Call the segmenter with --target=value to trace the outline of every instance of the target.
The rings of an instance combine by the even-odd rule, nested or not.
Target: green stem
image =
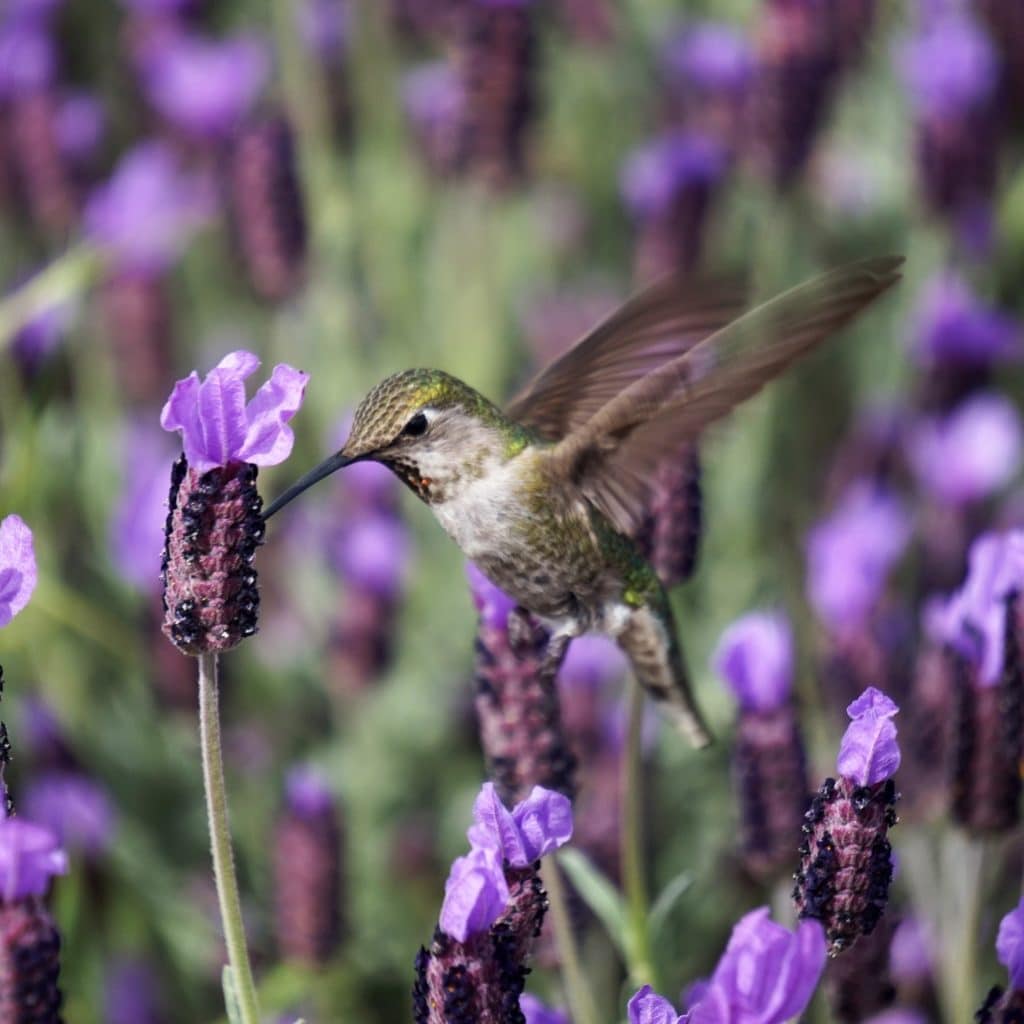
[[[954,887],[959,888],[953,903],[958,913],[943,930],[942,941],[947,958],[947,1001],[951,1011],[951,1020],[971,1021],[977,1006],[975,1001],[977,978],[977,943],[986,872],[988,841],[953,830],[946,836],[942,868],[947,892]]]
[[[222,754],[218,702],[218,655],[209,651],[199,656],[199,706],[202,759],[215,880],[227,950],[243,1024],[260,1024],[258,1002],[247,948],[231,842]]]
[[[620,839],[620,853],[627,914],[629,963],[628,967],[632,984],[636,989],[647,983],[657,988],[651,946],[648,893],[644,857],[645,842],[643,812],[642,765],[642,734],[644,695],[637,681],[632,678],[629,684],[628,730],[622,765],[623,777],[622,795],[623,805]]]
[[[560,869],[552,856],[543,861],[542,878],[548,895],[549,907],[561,964],[561,971],[572,1018],[575,1024],[598,1024],[599,1019],[589,984],[583,971],[568,909],[566,890]]]

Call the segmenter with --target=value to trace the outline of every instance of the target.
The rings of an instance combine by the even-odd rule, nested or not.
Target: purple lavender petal
[[[106,1015],[104,1019],[108,1024],[158,1024],[163,1018],[160,1008],[156,975],[150,965],[139,959],[119,959],[108,968],[105,980],[105,991],[104,1006]]]
[[[937,500],[952,504],[964,504],[986,498],[1009,482],[1022,463],[1022,435],[1020,419],[1013,405],[996,394],[984,394],[965,401],[944,420],[924,420],[911,434],[908,440],[908,458],[921,486]]]
[[[520,998],[520,1009],[525,1019],[525,1024],[571,1024],[568,1014],[564,1011],[549,1007],[536,997],[529,993],[523,993]]]
[[[337,61],[345,52],[350,30],[351,11],[346,0],[302,0],[295,12],[300,35],[307,50],[326,63]]]
[[[918,917],[910,916],[902,919],[894,931],[890,946],[889,969],[894,982],[898,985],[913,985],[930,978],[934,969],[935,961],[932,945],[933,939],[930,928]]]
[[[742,617],[727,628],[720,639],[712,659],[713,668],[726,681],[742,709],[749,711],[766,711],[779,707],[789,699],[792,685],[793,662],[792,635],[788,621],[782,613],[753,612]]]
[[[891,720],[898,712],[898,707],[890,698],[874,687],[870,687],[848,706],[847,712],[852,720],[842,739],[837,760],[837,772],[862,786],[874,785],[891,777],[899,767],[901,756],[897,740],[897,729]]]
[[[0,897],[7,903],[32,895],[40,896],[45,893],[53,876],[66,873],[68,867],[66,854],[60,849],[55,835],[51,830],[21,818],[0,818]]]
[[[682,1020],[668,1000],[654,992],[650,985],[645,985],[633,995],[627,1005],[629,1024],[677,1024]]]
[[[442,60],[421,65],[406,73],[402,80],[401,89],[402,102],[405,113],[414,126],[423,131],[431,131],[455,124],[465,105],[465,95],[458,71],[451,63]]]
[[[277,364],[272,372],[270,380],[261,386],[245,410],[248,426],[244,442],[236,453],[236,458],[262,466],[275,465],[285,460],[291,453],[294,443],[294,433],[286,424],[297,412],[302,402],[309,375],[286,364]]]
[[[12,514],[0,521],[0,627],[5,626],[26,606],[37,583],[37,569],[34,552],[32,532],[20,517]]]
[[[269,75],[270,63],[265,42],[253,36],[240,36],[220,42],[178,33],[165,36],[147,52],[144,82],[148,98],[161,115],[187,133],[209,140],[225,137],[235,129],[253,104]]]
[[[10,21],[0,29],[0,98],[5,99],[35,91],[50,84],[55,77],[57,65],[57,56],[53,40],[47,30],[31,21]]]
[[[509,899],[509,892],[498,852],[490,848],[474,847],[469,854],[454,861],[446,884],[445,895],[439,917],[441,930],[463,943],[469,936],[485,930],[501,915]]]
[[[663,60],[670,74],[683,85],[705,92],[726,94],[742,92],[751,80],[755,65],[753,48],[748,38],[734,26],[724,23],[707,21],[686,28],[670,40],[663,52]]]
[[[285,784],[285,795],[288,808],[300,817],[315,818],[331,810],[334,805],[334,797],[326,778],[320,771],[310,765],[300,765],[292,768],[287,774]]]
[[[627,159],[621,179],[621,188],[624,200],[636,218],[655,217],[665,212],[674,201],[680,189],[691,184],[707,185],[717,180],[725,170],[725,154],[720,144],[709,137],[695,133],[672,133],[645,145],[634,151]]]
[[[201,457],[201,463],[189,463],[199,472],[228,464],[245,440],[246,432],[245,390],[243,380],[230,369],[217,367],[209,373],[200,387],[198,395],[198,412],[199,434],[196,445]]]
[[[503,859],[517,866],[525,866],[533,862],[527,855],[523,837],[513,815],[502,802],[493,783],[485,782],[474,803],[473,812],[474,825],[466,832],[472,846],[497,850]]]
[[[165,431],[181,430],[184,451],[191,466],[200,456],[195,446],[200,440],[198,401],[201,384],[197,371],[193,371],[187,378],[177,381],[161,413],[160,424]]]
[[[559,671],[559,684],[572,689],[600,690],[623,677],[628,667],[627,659],[619,646],[610,638],[596,634],[587,634],[572,640]]]
[[[517,607],[517,602],[506,594],[489,580],[473,562],[467,562],[465,571],[470,587],[473,600],[483,622],[490,628],[502,629],[506,627],[509,614]]]
[[[67,772],[53,772],[38,776],[29,781],[23,792],[19,806],[26,818],[51,830],[62,847],[83,852],[86,856],[95,857],[105,852],[112,843],[115,826],[115,812],[109,796],[96,782],[79,773]]]
[[[74,163],[83,163],[94,155],[102,142],[105,128],[105,113],[101,102],[94,94],[84,91],[67,93],[62,99],[57,115],[55,130],[60,151]]]
[[[392,516],[372,514],[353,523],[340,532],[333,549],[334,560],[339,571],[346,581],[387,600],[393,600],[402,592],[408,572],[411,545],[408,531],[404,524]]]
[[[997,958],[1008,970],[1012,988],[1016,990],[1024,990],[1024,899],[1016,907],[1001,919],[996,942]]]
[[[513,808],[512,815],[521,836],[525,860],[520,864],[508,857],[515,866],[525,866],[565,844],[572,838],[573,826],[571,801],[564,794],[535,785],[527,798]]]

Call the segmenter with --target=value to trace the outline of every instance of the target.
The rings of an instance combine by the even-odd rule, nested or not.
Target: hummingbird
[[[548,656],[556,667],[571,639],[591,630],[607,634],[623,649],[639,682],[696,748],[712,739],[695,702],[666,589],[631,537],[643,516],[654,471],[663,458],[700,434],[848,322],[899,279],[900,256],[864,259],[822,274],[739,316],[742,293],[729,284],[680,275],[669,276],[632,298],[544,370],[503,409],[459,379],[439,369],[409,369],[391,375],[374,387],[358,405],[346,444],[285,491],[266,509],[266,519],[316,482],[354,462],[371,459],[388,467],[431,509],[442,527],[488,578],[552,631]]]

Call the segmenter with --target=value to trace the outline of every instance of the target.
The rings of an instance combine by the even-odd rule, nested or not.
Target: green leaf
[[[627,960],[627,929],[625,905],[621,895],[612,881],[597,868],[590,859],[577,849],[568,848],[560,851],[557,855],[558,864],[564,871],[582,899],[601,922],[623,959]]]
[[[243,1020],[232,971],[230,965],[225,965],[222,972],[222,985],[226,1009],[230,1024],[242,1024]]]
[[[689,889],[693,883],[693,878],[691,872],[682,872],[671,879],[658,895],[651,909],[649,920],[651,936],[656,940],[667,923],[671,913],[680,899]]]

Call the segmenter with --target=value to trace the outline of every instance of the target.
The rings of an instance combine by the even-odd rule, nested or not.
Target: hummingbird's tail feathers
[[[712,743],[712,736],[695,701],[689,676],[675,633],[671,612],[667,603],[657,610],[649,606],[641,606],[631,611],[623,627],[616,635],[617,642],[629,659],[638,681],[683,736],[698,750]]]

